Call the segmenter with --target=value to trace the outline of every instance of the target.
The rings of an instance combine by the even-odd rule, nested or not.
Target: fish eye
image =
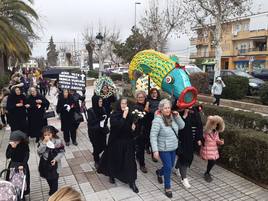
[[[166,79],[166,83],[170,84],[174,83],[174,78],[171,76],[167,76]]]

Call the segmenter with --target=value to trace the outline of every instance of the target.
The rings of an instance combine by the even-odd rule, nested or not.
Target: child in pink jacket
[[[225,125],[224,121],[220,116],[214,115],[216,116],[209,116],[206,123],[204,133],[202,145],[200,151],[201,158],[208,161],[207,168],[207,169],[204,175],[204,179],[208,182],[211,182],[212,180],[210,173],[211,170],[215,164],[217,159],[219,158],[218,145],[222,145],[224,144],[224,140],[219,138],[219,133],[224,131]]]

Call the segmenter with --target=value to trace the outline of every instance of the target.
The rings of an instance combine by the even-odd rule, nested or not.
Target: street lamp
[[[96,42],[98,46],[99,54],[99,78],[102,76],[103,68],[101,50],[101,46],[103,45],[104,37],[102,36],[100,32],[99,32],[96,37]]]
[[[135,2],[135,29],[136,27],[136,5],[140,5],[142,3],[138,2]]]

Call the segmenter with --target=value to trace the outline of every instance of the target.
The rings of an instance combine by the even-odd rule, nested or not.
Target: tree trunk
[[[216,77],[220,76],[221,64],[221,57],[222,53],[221,42],[221,31],[222,33],[221,26],[221,21],[218,17],[218,19],[216,19],[216,21],[215,38],[214,36],[215,44],[215,57],[216,63],[214,67],[214,73],[215,71],[214,78],[214,82],[216,78]]]
[[[1,52],[0,55],[0,75],[3,75],[5,71],[4,62],[3,54]]]
[[[88,51],[88,61],[89,69],[92,70],[93,70],[93,51]]]
[[[8,72],[9,61],[8,63],[9,60],[9,57],[5,54],[3,54],[4,70],[6,72]]]

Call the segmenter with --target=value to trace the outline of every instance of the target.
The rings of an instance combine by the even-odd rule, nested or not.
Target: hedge
[[[268,184],[268,135],[263,134],[262,132],[258,132],[254,130],[250,129],[230,129],[227,127],[225,131],[219,136],[224,139],[225,144],[222,146],[220,146],[220,157],[219,162],[231,169],[238,171],[251,178],[259,182],[266,184]]]
[[[194,73],[189,75],[190,81],[192,86],[193,86],[197,89],[199,93],[208,94],[210,93],[209,86],[209,81],[208,74],[206,73],[201,72],[199,73]]]
[[[244,111],[238,110],[240,111],[236,111],[230,108],[221,107],[205,104],[203,108],[203,110],[206,116],[211,115],[218,115],[223,117],[225,121],[226,121],[235,126],[242,129],[249,129],[247,128],[253,129],[259,131],[268,132],[268,118],[261,115],[253,112]]]
[[[88,73],[88,77],[93,78],[98,78],[98,73],[99,75],[98,71],[94,70],[89,70]]]
[[[227,86],[223,89],[222,98],[231,99],[236,100],[244,98],[248,93],[249,87],[249,82],[248,78],[241,77],[237,76],[232,76],[228,77],[224,77],[223,80],[226,85]]]
[[[265,83],[261,88],[259,92],[260,99],[262,103],[262,104],[267,105],[268,105],[268,83]]]

